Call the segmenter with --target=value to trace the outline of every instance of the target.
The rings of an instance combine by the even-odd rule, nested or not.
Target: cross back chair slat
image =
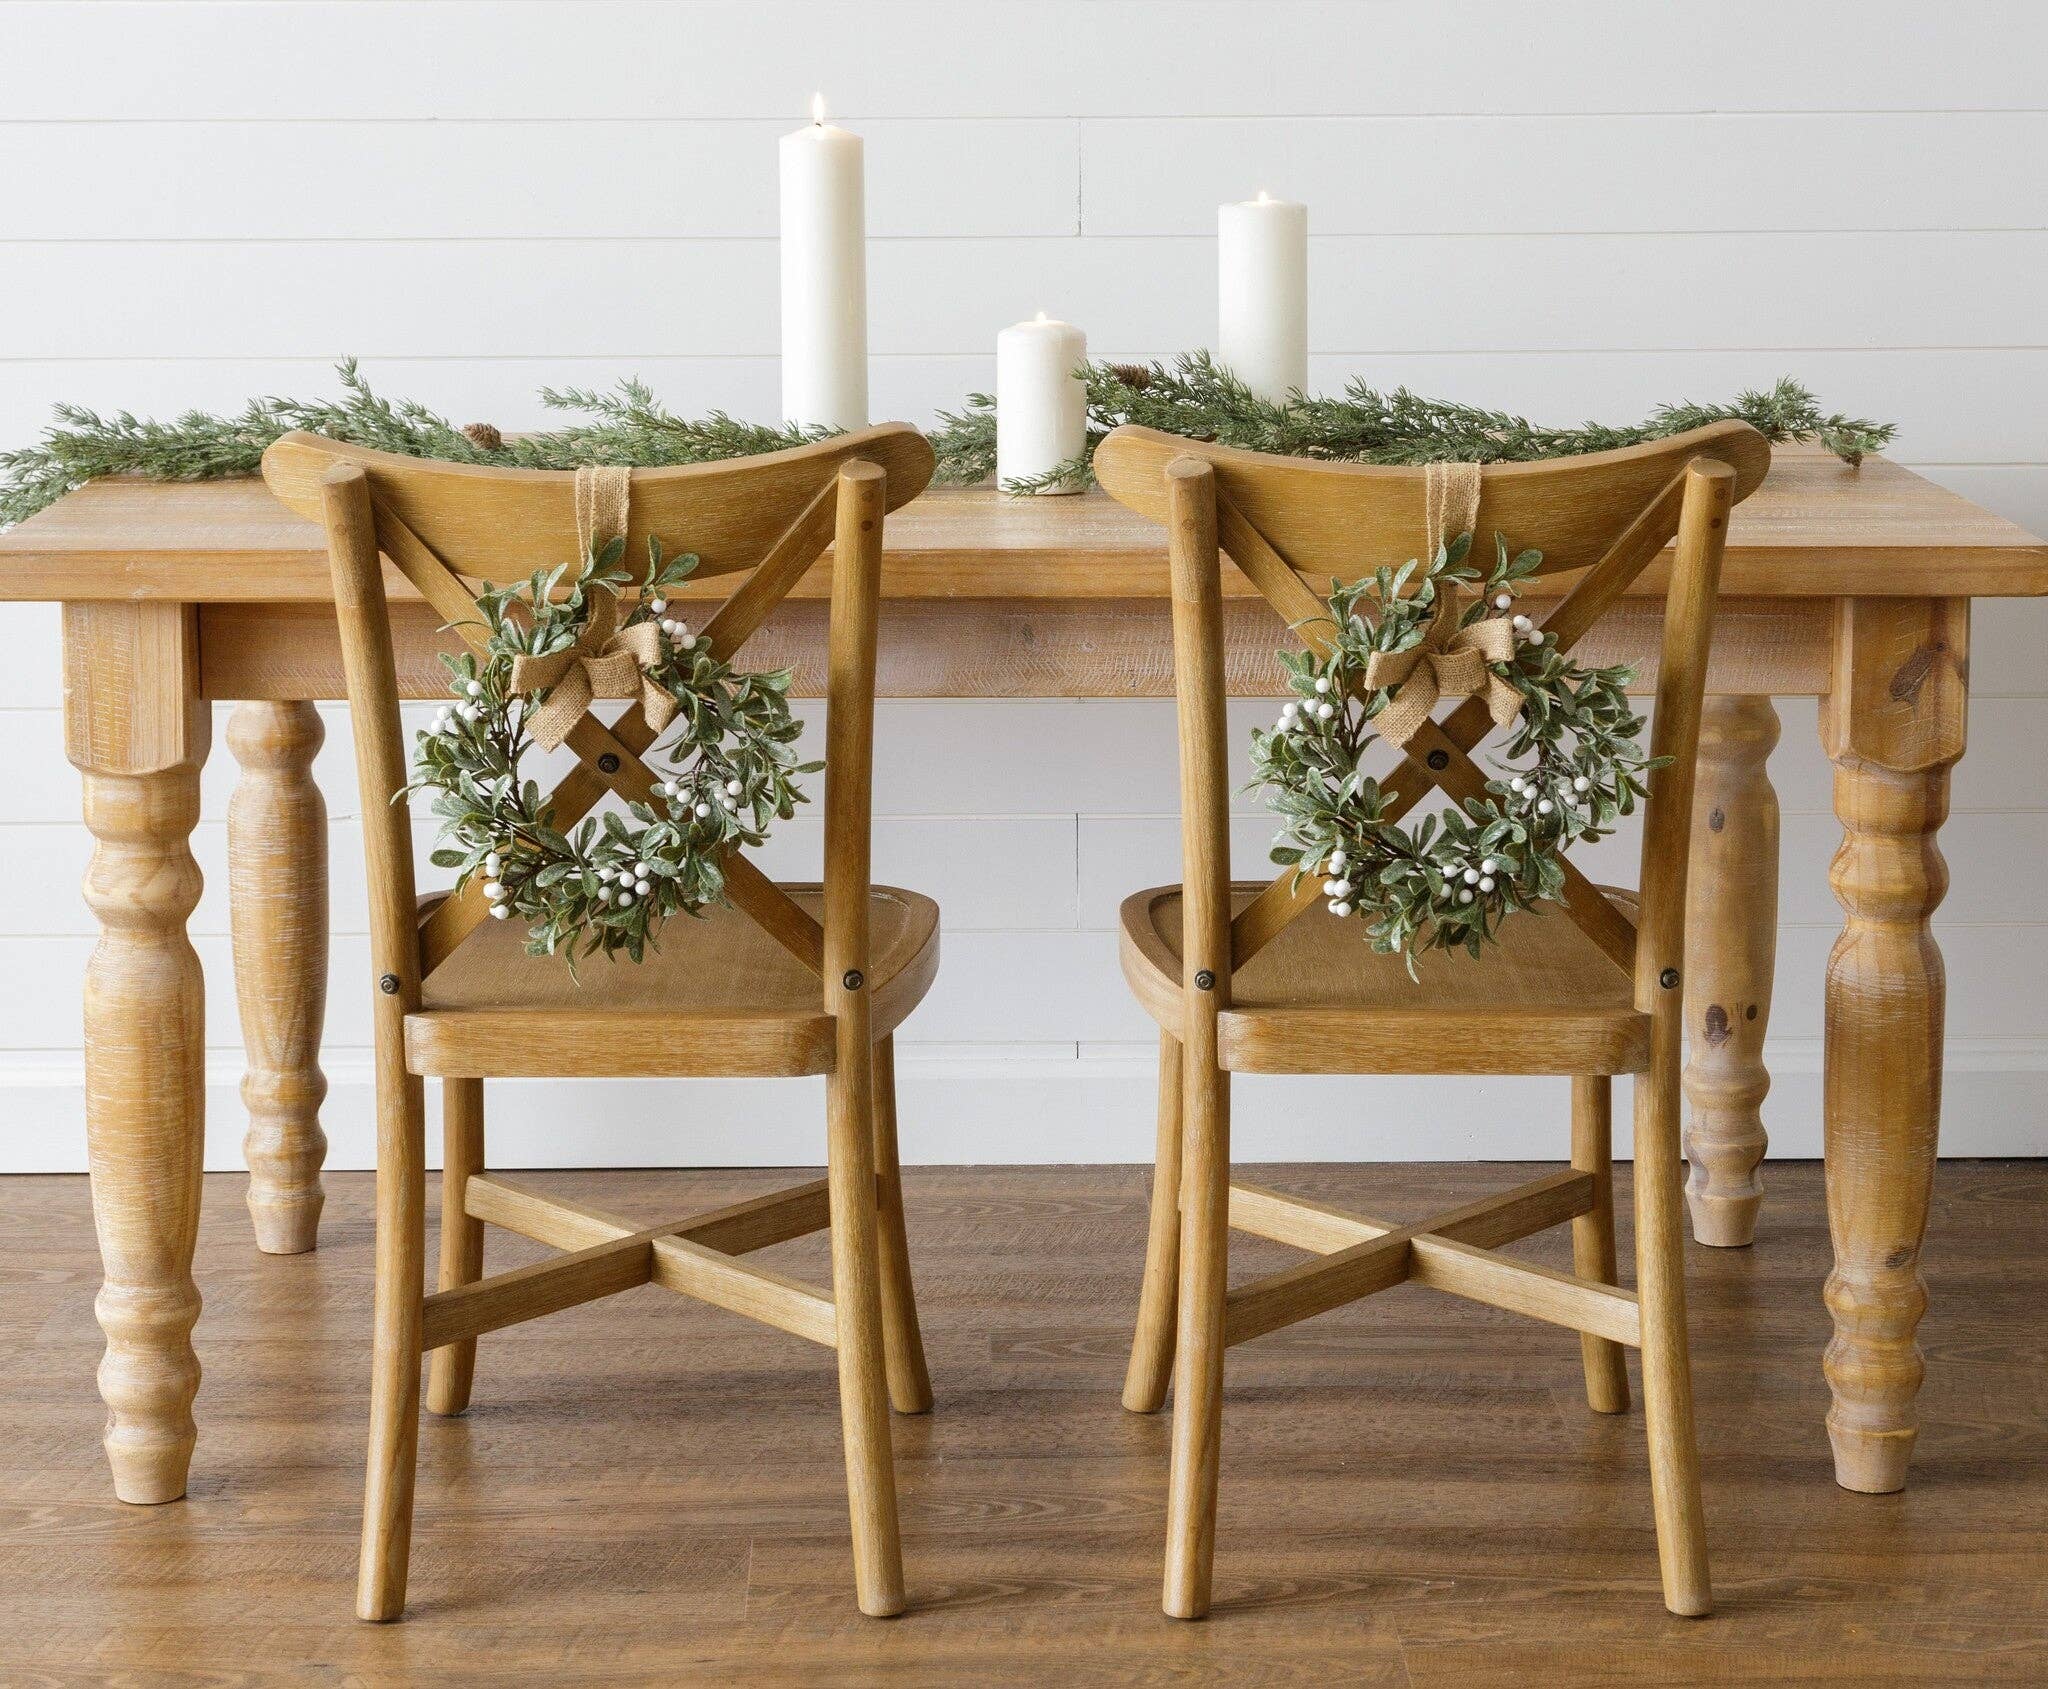
[[[715,657],[730,661],[831,544],[823,886],[800,901],[736,849],[722,858],[726,898],[739,915],[667,921],[656,943],[684,947],[679,965],[613,963],[579,989],[561,959],[524,957],[473,890],[417,900],[399,709],[384,563],[445,619],[451,645],[487,648],[476,586],[575,558],[578,543],[571,475],[420,462],[295,433],[272,445],[263,468],[274,492],[328,528],[355,733],[371,894],[379,1109],[378,1239],[371,1445],[357,1611],[366,1618],[396,1618],[405,1604],[420,1354],[432,1351],[428,1404],[438,1413],[466,1409],[479,1335],[650,1282],[833,1349],[839,1370],[859,1605],[870,1614],[896,1613],[904,1603],[887,1411],[924,1412],[931,1400],[909,1275],[893,1117],[893,1028],[927,990],[937,963],[937,906],[870,882],[872,724],[883,519],[928,483],[933,454],[917,431],[898,423],[736,463],[631,472],[626,555],[643,554],[650,535],[699,557],[698,576],[735,582],[697,634]],[[483,1168],[481,1075],[810,1074],[827,1074],[828,1179],[727,1209],[647,1228],[495,1180]],[[636,699],[610,724],[587,708],[562,741],[578,760],[543,805],[566,833],[608,794],[633,804],[653,801],[657,778],[643,758],[660,737]],[[423,1298],[423,1071],[445,1076],[442,1289]],[[830,1226],[834,1285],[829,1293],[740,1256]],[[548,1243],[562,1253],[512,1272],[482,1277],[482,1227],[487,1221]]]
[[[1227,557],[1309,650],[1329,650],[1328,589],[1423,551],[1425,471],[1281,460],[1127,426],[1101,442],[1094,467],[1110,494],[1166,527],[1172,581],[1183,810],[1183,881],[1127,899],[1122,917],[1126,976],[1161,1027],[1160,1134],[1147,1265],[1124,1401],[1134,1412],[1158,1409],[1173,1368],[1175,1403],[1164,1607],[1178,1617],[1206,1612],[1212,1575],[1223,1355],[1227,1347],[1411,1280],[1581,1332],[1590,1406],[1611,1413],[1628,1405],[1622,1346],[1642,1348],[1656,1522],[1668,1607],[1701,1614],[1709,1603],[1683,1323],[1676,1116],[1685,876],[1701,699],[1728,510],[1768,473],[1769,447],[1753,429],[1731,422],[1622,452],[1483,469],[1474,542],[1541,548],[1544,574],[1569,578],[1543,630],[1568,651],[1675,539],[1656,695],[1650,776],[1638,893],[1603,892],[1567,861],[1560,908],[1508,917],[1497,948],[1475,962],[1430,956],[1416,985],[1395,958],[1372,958],[1361,930],[1321,909],[1315,875],[1287,872],[1260,888],[1230,882],[1220,584]],[[1230,1072],[1571,1073],[1573,1077],[1573,1169],[1407,1225],[1302,1202],[1229,1179]],[[1382,785],[1394,821],[1436,791],[1461,802],[1484,794],[1486,779],[1471,756],[1494,726],[1486,699],[1474,696],[1413,733]],[[1608,1075],[1636,1072],[1637,1290],[1614,1286]],[[1231,1288],[1226,1276],[1232,1226],[1307,1250],[1310,1260]],[[1496,1245],[1569,1221],[1579,1274],[1496,1256]]]

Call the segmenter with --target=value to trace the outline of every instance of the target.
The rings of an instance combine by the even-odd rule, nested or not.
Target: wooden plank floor
[[[1831,1484],[1819,1370],[1827,1241],[1818,1167],[1774,1164],[1757,1248],[1690,1252],[1708,1511],[1720,1612],[1705,1623],[1667,1618],[1658,1601],[1640,1410],[1615,1420],[1585,1410],[1574,1336],[1406,1287],[1231,1354],[1215,1617],[1191,1626],[1158,1615],[1167,1420],[1126,1415],[1116,1402],[1141,1249],[1145,1174],[1139,1169],[912,1169],[909,1210],[939,1406],[930,1418],[896,1422],[911,1613],[898,1622],[863,1621],[853,1608],[832,1367],[821,1351],[649,1288],[484,1340],[471,1416],[425,1424],[410,1620],[372,1628],[350,1618],[364,1407],[370,1227],[367,1176],[335,1175],[318,1255],[264,1259],[252,1249],[237,1177],[210,1178],[201,1240],[203,1427],[190,1500],[154,1509],[115,1503],[98,1446],[96,1264],[83,1179],[0,1178],[0,1684],[1142,1683],[1499,1685],[1742,1682],[1858,1685],[2048,1683],[2048,1163],[1944,1165],[1930,1238],[1929,1376],[1913,1488],[1902,1497],[1853,1497]],[[1396,1217],[1424,1213],[1534,1175],[1531,1167],[1262,1168],[1261,1181]],[[724,1171],[546,1175],[563,1192],[650,1222],[787,1183],[780,1175]],[[823,1241],[811,1238],[764,1256],[824,1279]],[[1284,1262],[1285,1251],[1246,1241],[1240,1274]],[[493,1268],[536,1253],[494,1234]],[[1561,1263],[1564,1232],[1526,1247]]]

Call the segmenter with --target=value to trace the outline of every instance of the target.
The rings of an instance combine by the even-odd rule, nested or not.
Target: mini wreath
[[[801,723],[789,711],[790,672],[744,673],[717,659],[684,620],[670,617],[666,593],[696,569],[696,555],[666,556],[655,538],[636,600],[622,611],[624,538],[595,545],[563,595],[567,564],[485,592],[477,600],[487,632],[484,654],[444,655],[454,698],[417,737],[412,790],[430,791],[442,828],[433,863],[458,870],[458,892],[479,876],[492,918],[529,921],[528,951],[577,959],[597,953],[640,961],[665,917],[697,913],[723,896],[725,853],[764,843],[772,820],[788,819],[805,799],[794,779],[824,766],[797,761]],[[658,734],[679,721],[681,730],[655,750],[675,771],[657,781],[655,805],[637,803],[584,820],[571,837],[558,830],[540,786],[519,772],[530,744],[552,751],[596,698],[638,699]]]
[[[1284,825],[1271,857],[1301,877],[1319,874],[1330,914],[1363,919],[1375,951],[1403,954],[1413,975],[1418,952],[1460,948],[1477,958],[1507,915],[1561,895],[1568,846],[1604,836],[1646,796],[1645,776],[1656,765],[1635,740],[1643,726],[1625,694],[1632,668],[1578,666],[1513,606],[1523,584],[1541,565],[1540,551],[1511,552],[1497,535],[1497,561],[1485,578],[1469,562],[1470,532],[1439,547],[1427,569],[1414,560],[1336,589],[1328,600],[1333,631],[1326,650],[1278,654],[1292,693],[1273,729],[1253,732],[1254,781]],[[1363,753],[1379,737],[1405,746],[1440,697],[1485,695],[1497,726],[1513,728],[1484,796],[1455,802],[1411,831],[1384,817],[1396,793],[1365,770]]]

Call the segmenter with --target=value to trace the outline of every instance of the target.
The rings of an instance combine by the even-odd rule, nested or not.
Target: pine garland
[[[744,423],[718,410],[696,419],[675,416],[637,379],[622,380],[614,390],[542,389],[543,405],[587,418],[550,431],[506,437],[488,422],[457,426],[418,402],[381,399],[349,358],[339,365],[340,399],[257,398],[235,417],[192,410],[167,423],[62,404],[38,445],[0,454],[0,529],[19,522],[92,478],[129,472],[165,482],[257,475],[266,446],[293,429],[409,456],[487,465],[566,470],[588,464],[650,467],[715,461],[780,450],[827,438],[832,428]],[[1813,394],[1789,377],[1720,405],[1671,403],[1634,426],[1544,427],[1514,414],[1422,397],[1400,387],[1384,395],[1354,377],[1341,397],[1294,396],[1282,404],[1265,401],[1199,351],[1147,365],[1087,363],[1088,427],[1082,456],[1009,489],[1022,492],[1092,485],[1092,454],[1103,435],[1125,422],[1256,451],[1353,462],[1411,464],[1443,460],[1498,462],[1549,458],[1629,446],[1733,417],[1751,423],[1773,441],[1816,440],[1851,464],[1892,441],[1896,425],[1822,411]],[[996,466],[996,407],[991,394],[972,393],[959,413],[943,412],[931,434],[941,483],[970,485],[990,480]]]
[[[337,367],[343,396],[334,400],[255,398],[237,417],[192,410],[169,422],[139,420],[126,410],[110,416],[67,404],[56,407],[56,423],[37,446],[0,454],[0,528],[19,522],[94,477],[131,472],[160,481],[197,481],[259,474],[263,451],[281,435],[296,430],[403,455],[473,464],[566,470],[589,464],[648,467],[706,462],[786,449],[826,437],[833,429],[747,424],[716,410],[699,420],[674,417],[638,380],[624,380],[613,391],[543,389],[539,397],[549,409],[584,413],[589,419],[555,430],[507,438],[487,422],[459,427],[421,404],[376,396],[351,357]]]
[[[1092,452],[1109,431],[1125,422],[1259,452],[1350,462],[1414,465],[1433,461],[1509,462],[1553,458],[1635,445],[1731,418],[1749,422],[1773,442],[1815,440],[1851,464],[1892,441],[1896,425],[1824,412],[1811,392],[1787,376],[1765,391],[1743,391],[1727,404],[1668,403],[1634,426],[1546,427],[1514,414],[1420,396],[1403,387],[1384,394],[1354,377],[1341,397],[1294,396],[1278,403],[1259,398],[1202,350],[1148,365],[1089,362],[1077,371],[1087,388],[1088,424],[1083,453],[1041,476],[1006,483],[1006,490],[1028,492],[1092,485]],[[943,413],[931,436],[942,480],[957,484],[982,483],[995,473],[997,418],[993,396],[976,392],[959,413]]]

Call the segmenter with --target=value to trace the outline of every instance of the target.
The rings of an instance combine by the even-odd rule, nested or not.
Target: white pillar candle
[[[1302,203],[1271,199],[1262,189],[1256,200],[1219,206],[1219,286],[1218,361],[1261,397],[1279,402],[1307,382],[1307,210]]]
[[[1075,372],[1086,358],[1086,336],[1079,328],[1038,313],[1035,319],[1001,330],[997,340],[997,480],[999,488],[1017,480],[1039,477],[1081,454],[1086,438],[1086,388]],[[1058,492],[1078,491],[1076,486],[1059,486],[1044,490]]]
[[[780,227],[782,416],[789,421],[849,430],[867,423],[866,310],[863,143],[859,136],[824,122],[822,95],[813,99],[813,122],[780,141]]]

